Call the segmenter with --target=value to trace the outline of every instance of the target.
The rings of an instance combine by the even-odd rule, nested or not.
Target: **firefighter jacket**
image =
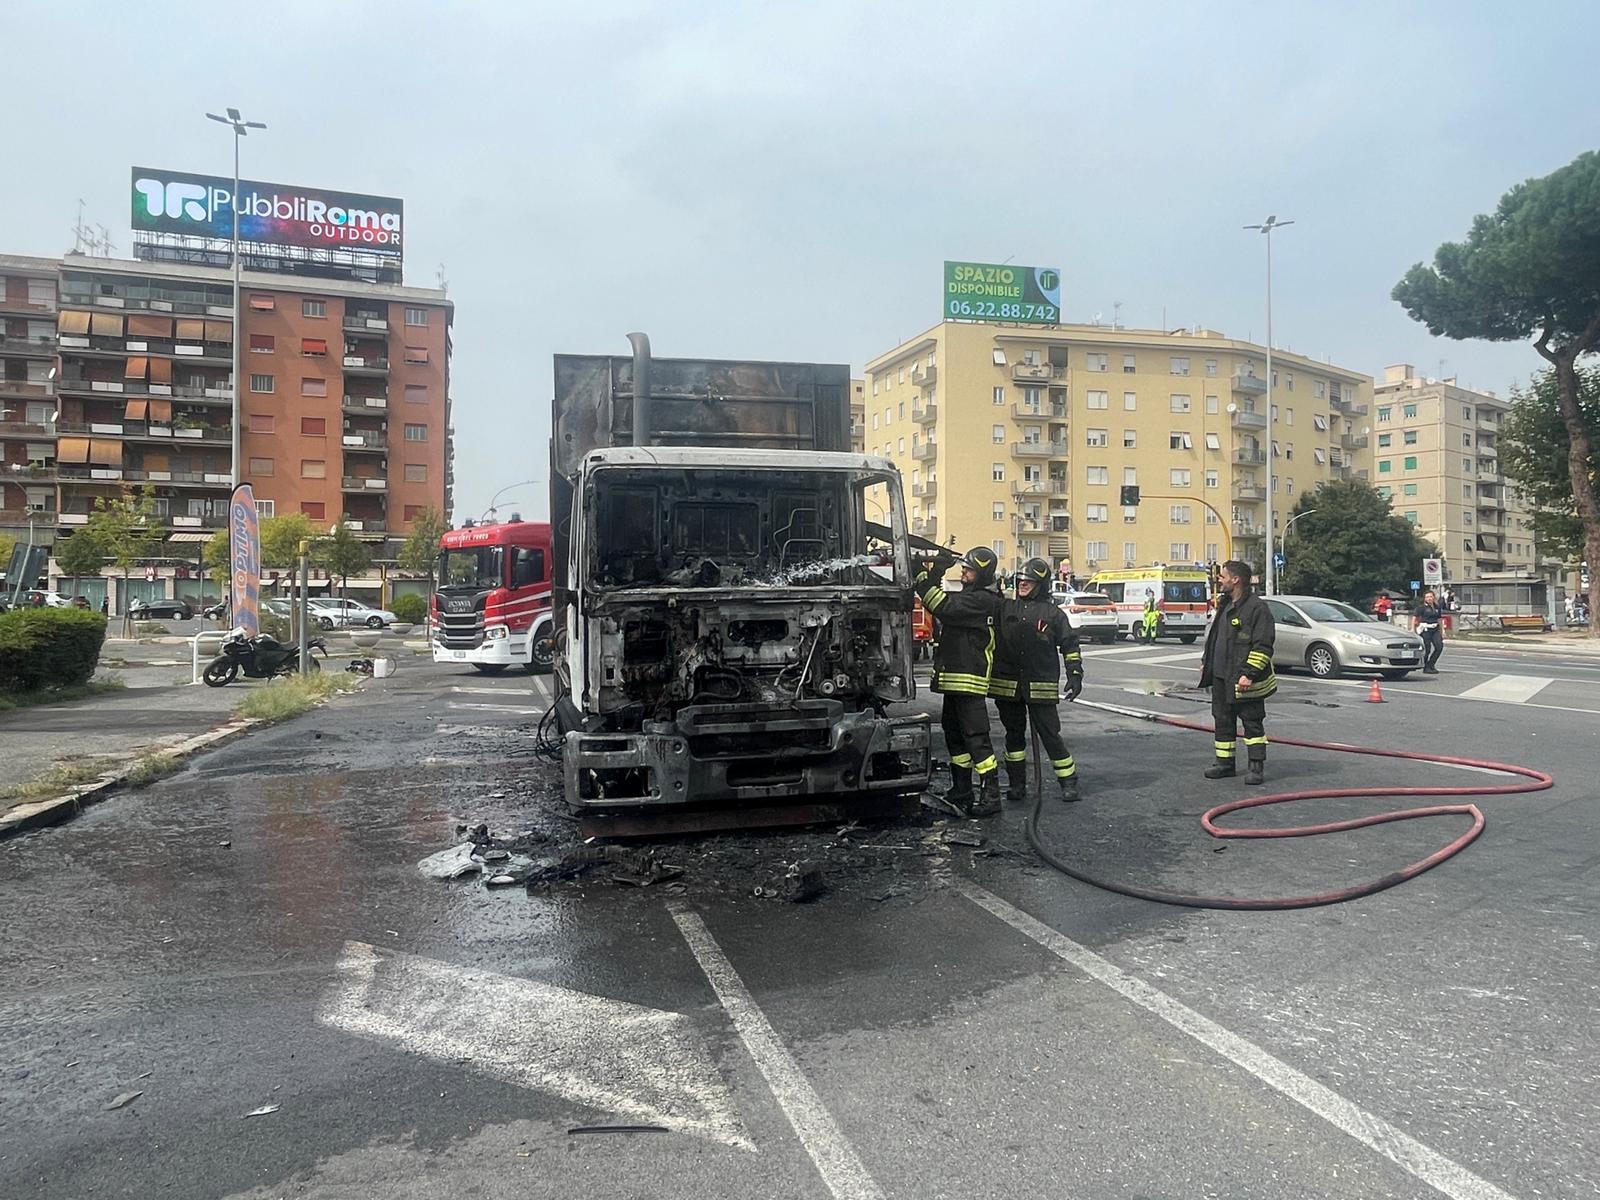
[[[935,650],[933,688],[934,692],[987,696],[994,658],[997,626],[1005,601],[996,591],[975,588],[947,593],[940,585],[939,577],[924,568],[918,573],[915,588],[924,606],[936,620],[937,645]]]
[[[1068,676],[1082,678],[1083,666],[1079,640],[1065,613],[1046,597],[1005,600],[998,631],[998,640],[989,693],[994,698],[1035,703],[1060,701],[1060,668],[1064,661]]]
[[[1220,677],[1228,683],[1236,701],[1265,699],[1276,691],[1277,683],[1272,661],[1275,638],[1275,622],[1265,602],[1253,591],[1247,591],[1241,600],[1234,602],[1226,592],[1221,596],[1206,638],[1200,687],[1210,687],[1216,674],[1212,665],[1219,662],[1224,668]],[[1236,681],[1242,676],[1252,680],[1248,688],[1238,689]],[[1217,639],[1224,639],[1219,648]]]

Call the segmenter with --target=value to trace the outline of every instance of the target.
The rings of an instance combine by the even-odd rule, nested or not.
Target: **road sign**
[[[1410,588],[1413,593],[1420,591],[1422,586],[1421,581],[1415,580],[1410,581]]]
[[[1275,568],[1282,570],[1286,563],[1286,558],[1281,552],[1274,555]]]
[[[153,565],[148,565],[145,570],[145,577],[147,581],[154,582],[157,578],[157,568]]]
[[[1423,579],[1428,583],[1437,583],[1443,580],[1443,563],[1441,558],[1425,558],[1423,562]]]

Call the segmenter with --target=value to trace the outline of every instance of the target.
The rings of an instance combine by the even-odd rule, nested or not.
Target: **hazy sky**
[[[281,3],[230,10],[175,1],[75,4],[0,2],[7,122],[0,251],[53,254],[68,248],[79,197],[127,255],[130,165],[230,173],[229,134],[201,114],[231,104],[271,127],[245,144],[247,177],[403,196],[407,215],[407,282],[432,287],[441,263],[456,310],[457,519],[478,513],[501,486],[545,475],[552,352],[625,353],[628,329],[647,330],[658,354],[862,362],[937,321],[944,258],[1060,266],[1067,320],[1109,319],[1118,300],[1125,325],[1206,325],[1236,336],[1264,337],[1262,239],[1239,228],[1273,213],[1298,223],[1275,238],[1275,329],[1279,345],[1375,374],[1397,360],[1501,391],[1540,365],[1527,346],[1434,341],[1387,297],[1396,279],[1520,180],[1552,171],[1600,142],[1594,59],[1600,4],[1578,3],[1185,4],[809,3],[561,4]],[[539,487],[513,496],[528,516],[546,510]]]

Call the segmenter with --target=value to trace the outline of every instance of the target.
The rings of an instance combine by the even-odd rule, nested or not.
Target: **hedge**
[[[425,597],[415,594],[403,594],[394,597],[391,602],[391,608],[400,622],[415,624],[421,624],[427,619],[428,609],[428,602]]]
[[[107,619],[99,613],[70,608],[26,608],[0,614],[0,692],[28,692],[86,684],[93,675],[106,634]]]

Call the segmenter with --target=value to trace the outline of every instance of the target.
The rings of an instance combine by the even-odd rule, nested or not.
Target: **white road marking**
[[[1151,647],[1143,645],[1135,646],[1097,647],[1082,649],[1082,653],[1085,658],[1135,654],[1150,652]]]
[[[1238,1035],[1230,1031],[975,884],[957,877],[949,884],[963,896],[1073,966],[1205,1046],[1453,1200],[1513,1200],[1509,1194],[1381,1118],[1365,1110]]]
[[[1458,695],[1458,698],[1500,701],[1518,704],[1524,704],[1553,682],[1552,678],[1509,674],[1501,674]]]
[[[1190,650],[1182,653],[1162,655],[1157,657],[1125,660],[1128,665],[1151,665],[1181,663],[1192,666],[1198,669],[1200,664],[1200,653],[1194,650]]]
[[[452,686],[450,690],[454,693],[465,694],[498,696],[502,697],[509,696],[518,696],[520,688],[510,687],[474,687]]]
[[[883,1200],[884,1195],[793,1058],[698,915],[675,902],[668,907],[683,936],[826,1186],[837,1200]]]
[[[533,681],[533,689],[536,701],[541,702],[547,707],[553,702],[553,687],[550,676],[536,676]]]
[[[318,1022],[362,1037],[397,1043],[408,1051],[447,1064],[465,1063],[481,1073],[523,1087],[552,1093],[586,1106],[748,1150],[754,1149],[716,1067],[686,1016],[577,992],[547,984],[461,967],[351,941],[336,964],[341,977],[318,1010]]]
[[[1515,701],[1493,699],[1480,696],[1470,697],[1463,694],[1453,694],[1437,692],[1425,687],[1415,686],[1400,687],[1383,683],[1384,693],[1452,701],[1463,701],[1474,703],[1520,703]],[[1600,715],[1600,709],[1540,703],[1532,701],[1519,702],[1527,708],[1590,715]],[[1370,681],[1359,682],[1324,680],[1321,685],[1366,690],[1370,688]]]
[[[544,710],[539,708],[530,708],[507,705],[467,702],[448,702],[447,707],[452,710],[471,710],[495,712],[511,715],[541,715]]]

